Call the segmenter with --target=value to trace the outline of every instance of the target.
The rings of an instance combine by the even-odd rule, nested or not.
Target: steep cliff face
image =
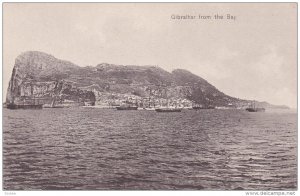
[[[58,99],[62,102],[66,99],[76,102],[85,102],[83,101],[95,102],[95,97],[93,93],[89,91],[80,90],[72,82],[63,80],[76,71],[81,68],[69,62],[65,61],[59,60],[52,56],[41,52],[26,52],[16,58],[15,63],[7,92],[6,102],[18,104],[27,102],[30,103],[37,99],[41,103],[51,103],[54,98]]]
[[[16,58],[12,74],[7,93],[6,103],[17,103],[37,99],[43,103],[50,103],[54,98],[58,100],[62,103],[71,101],[79,103],[88,102],[106,103],[134,96],[140,100],[151,97],[157,100],[162,99],[171,99],[183,102],[186,100],[203,106],[238,107],[249,105],[250,101],[238,99],[227,95],[223,93],[204,79],[188,71],[180,69],[175,70],[171,73],[164,70],[156,66],[126,66],[103,63],[95,66],[80,67],[70,62],[57,59],[50,55],[40,52],[31,51],[22,54]]]

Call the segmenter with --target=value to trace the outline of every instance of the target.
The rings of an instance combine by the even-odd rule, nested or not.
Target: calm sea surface
[[[180,113],[157,113],[153,111],[120,111],[107,109],[79,108],[65,108],[63,109],[24,110],[11,110],[3,109],[3,186],[5,190],[96,190],[100,189],[109,190],[169,190],[178,189],[201,190],[222,190],[245,189],[274,190],[297,189],[297,114],[289,111],[281,112],[251,113],[240,110],[186,110]]]

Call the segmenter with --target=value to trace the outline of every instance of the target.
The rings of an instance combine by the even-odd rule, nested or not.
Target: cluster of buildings
[[[170,107],[192,107],[192,103],[190,100],[181,98],[173,98],[173,97],[168,99],[164,98],[159,98],[152,96],[146,97],[142,97],[130,94],[108,93],[97,92],[95,93],[96,99],[95,105],[97,105],[105,107],[113,107],[120,106],[124,104],[129,104],[137,106],[143,108],[165,107],[167,106]]]

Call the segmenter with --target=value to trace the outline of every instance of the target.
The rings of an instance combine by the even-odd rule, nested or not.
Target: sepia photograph
[[[17,3],[7,2],[2,4],[2,177],[2,191],[80,191],[121,190],[169,191],[173,190],[208,191],[280,191],[286,195],[294,195],[298,188],[298,175],[297,146],[298,142],[297,83],[297,57],[298,3],[292,3],[91,3]]]

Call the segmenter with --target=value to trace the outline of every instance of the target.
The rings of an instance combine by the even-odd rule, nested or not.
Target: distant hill
[[[118,99],[124,95],[132,95],[142,99],[148,97],[166,99],[188,100],[196,104],[200,104],[206,106],[229,107],[244,107],[251,102],[248,100],[243,100],[229,96],[223,93],[204,79],[186,70],[181,69],[177,69],[170,73],[157,66],[114,65],[105,63],[99,64],[95,67],[89,66],[85,67],[81,67],[68,61],[60,60],[46,53],[35,51],[29,51],[20,55],[16,58],[13,71],[7,92],[6,102],[23,102],[21,101],[37,98],[45,102],[50,102],[53,97],[59,97],[61,102],[68,100],[76,102],[82,102],[89,101],[95,103],[105,102],[113,96]],[[264,107],[275,107],[264,102]]]

